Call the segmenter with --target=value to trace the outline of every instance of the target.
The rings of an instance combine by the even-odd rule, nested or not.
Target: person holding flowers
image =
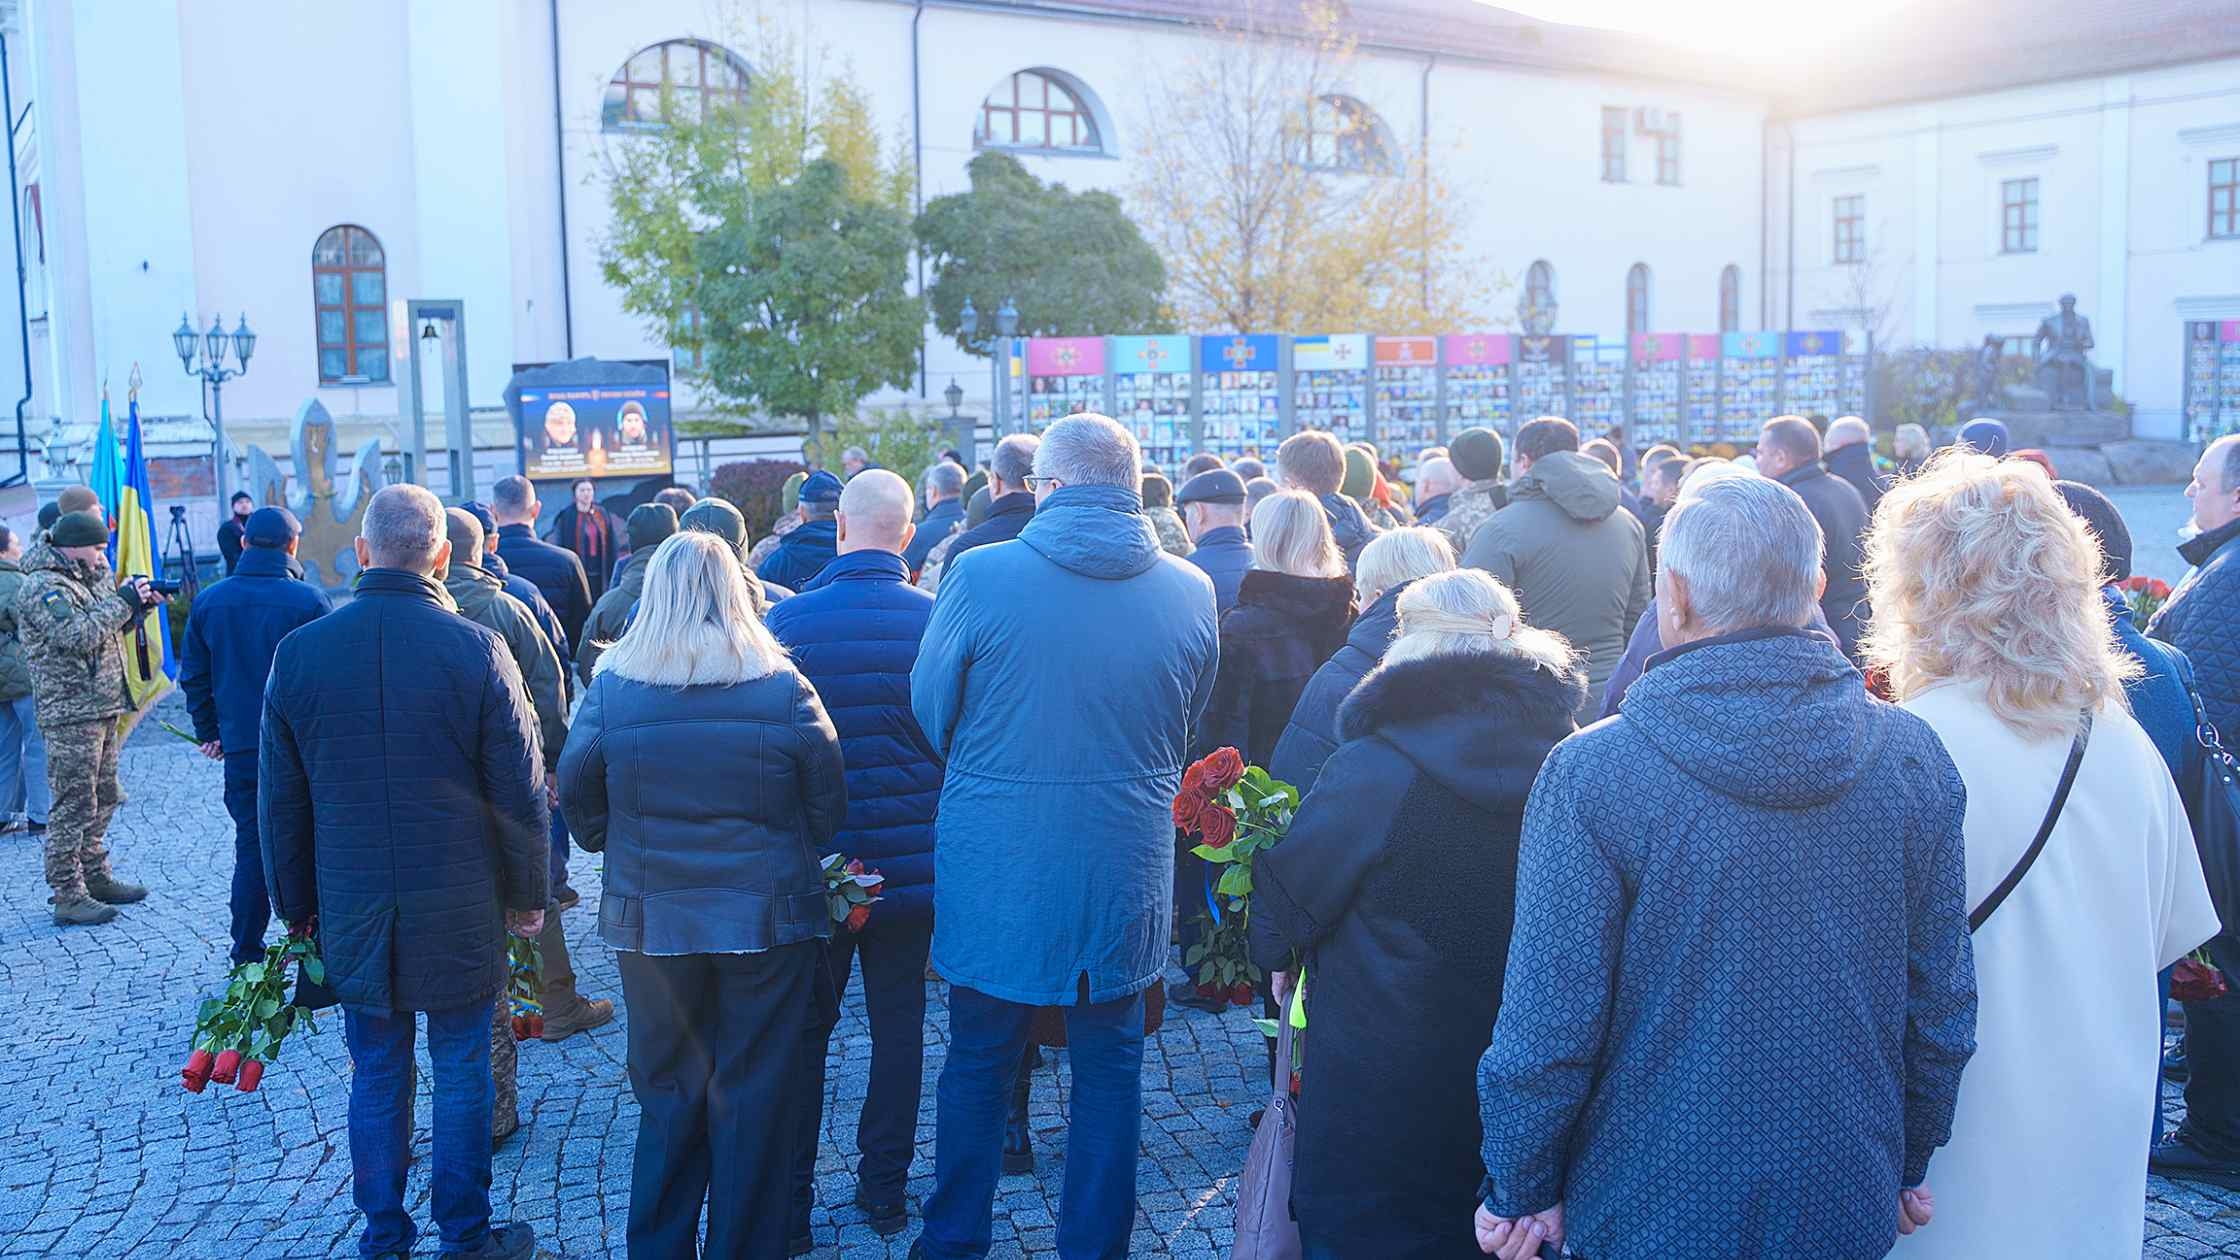
[[[1274,974],[1307,966],[1311,1065],[1301,1094],[1292,1200],[1306,1257],[1444,1258],[1477,1255],[1469,1222],[1482,1176],[1479,1118],[1467,1101],[1500,1007],[1522,821],[1528,795],[1550,747],[1570,734],[1585,680],[1566,641],[1525,623],[1514,596],[1490,575],[1468,569],[1432,573],[1407,584],[1397,599],[1398,636],[1339,711],[1340,746],[1324,765],[1280,844],[1257,856],[1248,935],[1254,964]],[[1399,535],[1387,533],[1364,552],[1364,572],[1373,553]]]
[[[757,616],[735,549],[718,535],[687,529],[662,544],[648,566],[636,617],[599,659],[558,765],[561,801],[579,846],[606,855],[600,937],[615,950],[628,1011],[628,1074],[641,1109],[626,1234],[629,1255],[642,1260],[694,1255],[705,1205],[708,1237],[697,1254],[734,1260],[780,1256],[787,1250],[800,1056],[823,939],[833,932],[821,862],[849,806],[839,739],[819,697]]]

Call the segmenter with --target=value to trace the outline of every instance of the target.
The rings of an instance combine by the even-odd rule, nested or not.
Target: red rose
[[[882,896],[884,884],[883,879],[870,885],[864,887],[864,891],[869,897],[876,898]]]
[[[1217,849],[1225,848],[1234,840],[1236,829],[1236,816],[1223,805],[1208,803],[1197,815],[1195,830],[1202,833],[1206,846]]]
[[[1232,1006],[1243,1007],[1251,1005],[1255,999],[1255,993],[1251,985],[1240,981],[1231,986],[1228,993],[1228,1000]]]
[[[527,1028],[531,1038],[541,1038],[545,1028],[545,1022],[541,1014],[532,1014],[525,1017]]]
[[[860,932],[869,918],[871,907],[867,904],[858,904],[851,908],[845,920],[846,926],[851,932]]]
[[[1205,783],[1209,795],[1217,795],[1236,785],[1244,776],[1246,766],[1238,751],[1232,747],[1224,747],[1216,750],[1200,763],[1206,767]]]
[[[191,1055],[181,1072],[182,1086],[190,1092],[201,1093],[210,1079],[214,1063],[213,1053],[206,1049],[197,1049]]]
[[[847,874],[854,875],[864,874],[865,869],[860,859],[851,859],[846,863],[845,870]]]
[[[237,1089],[242,1092],[255,1092],[259,1085],[264,1067],[264,1062],[251,1058],[241,1064],[238,1072]]]
[[[1195,833],[1197,815],[1206,803],[1202,795],[1185,789],[1174,797],[1171,807],[1172,822],[1176,829],[1187,834]]]
[[[228,1049],[217,1055],[210,1079],[222,1084],[234,1083],[243,1056],[237,1050]]]
[[[1206,781],[1208,758],[1193,764],[1187,768],[1183,779],[1182,790],[1185,794],[1203,795],[1207,792]]]
[[[1301,1074],[1298,1070],[1294,1069],[1290,1076],[1289,1093],[1295,1098],[1301,1093]]]
[[[1196,993],[1201,999],[1218,1000],[1223,996],[1223,989],[1219,984],[1207,982],[1196,985]]]
[[[526,1040],[530,1037],[528,1017],[524,1015],[514,1015],[511,1020],[511,1026],[514,1038],[517,1042]]]
[[[2171,988],[2172,996],[2184,1002],[2203,1002],[2223,996],[2229,990],[2225,978],[2216,968],[2192,958],[2181,959],[2173,968]]]

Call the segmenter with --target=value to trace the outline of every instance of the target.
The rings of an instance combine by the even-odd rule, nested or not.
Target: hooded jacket
[[[1054,490],[1015,540],[978,547],[950,561],[912,673],[912,707],[919,727],[947,763],[937,827],[933,964],[950,981],[1002,1000],[1033,1005],[1073,1004],[1086,982],[1088,1002],[1114,1001],[1156,984],[1167,963],[1174,854],[1171,802],[1214,684],[1219,636],[1212,583],[1195,566],[1161,552],[1133,488],[1083,484]]]
[[[1574,649],[1586,654],[1587,694],[1597,700],[1650,596],[1651,581],[1642,526],[1632,514],[1620,510],[1620,485],[1608,468],[1590,456],[1566,451],[1544,455],[1509,486],[1510,502],[1475,532],[1461,562],[1489,572],[1513,590],[1528,624],[1562,634]],[[1460,507],[1450,508],[1449,521],[1454,522]],[[1593,709],[1584,707],[1579,715],[1584,721]]]
[[[1521,830],[1528,796],[1548,750],[1571,733],[1581,679],[1511,654],[1455,653],[1379,667],[1354,691],[1342,709],[1343,746],[1331,756],[1280,845],[1262,855],[1255,867],[1249,942],[1254,962],[1266,969],[1287,969],[1295,952],[1308,962],[1312,1020],[1311,1083],[1301,1097],[1293,1199],[1303,1237],[1326,1254],[1428,1260],[1472,1254],[1470,1217],[1482,1178],[1479,1116],[1455,1101],[1475,1096],[1475,1072],[1501,1008]]]
[[[1380,663],[1397,630],[1397,599],[1410,583],[1404,582],[1383,592],[1355,618],[1344,643],[1317,668],[1306,684],[1265,767],[1274,779],[1292,784],[1303,796],[1313,787],[1325,762],[1339,746],[1339,708],[1367,674]]]
[[[763,580],[798,591],[814,579],[837,556],[837,521],[828,517],[805,520],[799,527],[783,537],[775,550],[758,567],[757,576]]]
[[[479,565],[499,578],[505,591],[528,607],[562,662],[564,672],[572,666],[573,659],[571,642],[552,606],[535,584],[511,572],[503,557],[495,552],[486,550]]]
[[[1582,731],[1552,751],[1532,792],[1524,827],[1500,1020],[1479,1072],[1488,1203],[1497,1215],[1518,1216],[1563,1202],[1571,1247],[1598,1260],[1885,1256],[1895,1236],[1898,1188],[1922,1182],[1932,1153],[1949,1138],[1961,1071],[1972,1053],[1975,1001],[1962,850],[1965,789],[1952,760],[1925,721],[1868,695],[1857,672],[1831,644],[1805,631],[1758,629],[1700,641],[1659,655],[1627,694],[1618,716]]]
[[[106,560],[81,565],[44,542],[27,553],[22,561],[26,576],[16,597],[15,618],[42,728],[112,718],[133,708],[125,682],[121,632],[140,615],[136,602],[118,591]]]
[[[1248,764],[1268,766],[1287,722],[1314,672],[1343,644],[1353,618],[1353,584],[1350,577],[1316,578],[1258,569],[1243,574],[1237,603],[1220,619],[1220,657],[1214,694],[1192,756],[1193,760],[1226,745],[1238,749]]]
[[[555,768],[567,734],[567,687],[556,649],[537,626],[531,610],[503,590],[503,580],[482,567],[453,560],[443,586],[463,617],[495,632],[503,639],[520,673],[537,720],[543,767]]]

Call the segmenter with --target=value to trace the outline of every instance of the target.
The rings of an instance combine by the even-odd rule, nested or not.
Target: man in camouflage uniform
[[[1437,526],[1448,538],[1458,556],[1464,554],[1476,530],[1507,504],[1507,490],[1501,476],[1506,447],[1499,433],[1487,428],[1476,427],[1462,431],[1450,442],[1448,460],[1464,484],[1448,496],[1447,507]]]
[[[25,578],[15,608],[25,658],[31,674],[39,725],[47,744],[52,804],[44,852],[56,924],[98,924],[115,918],[114,906],[144,900],[147,889],[117,879],[110,870],[104,835],[120,797],[117,773],[121,716],[132,708],[125,682],[121,632],[164,598],[140,577],[113,588],[106,553],[108,527],[98,510],[61,514],[43,542],[24,557]]]

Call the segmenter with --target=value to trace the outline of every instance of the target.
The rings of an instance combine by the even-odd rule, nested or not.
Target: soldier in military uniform
[[[1463,484],[1449,495],[1447,509],[1437,526],[1448,538],[1458,557],[1466,551],[1476,530],[1507,504],[1507,489],[1501,477],[1506,445],[1498,432],[1476,426],[1458,433],[1450,443],[1448,457]]]
[[[148,890],[115,878],[109,864],[104,835],[120,796],[117,772],[121,716],[133,707],[125,683],[121,632],[164,598],[142,577],[113,588],[106,553],[108,529],[99,511],[73,511],[59,515],[45,542],[24,556],[25,577],[15,609],[26,662],[32,678],[38,722],[47,744],[52,805],[45,845],[45,866],[57,924],[98,924],[116,917],[115,905],[143,901]]]

